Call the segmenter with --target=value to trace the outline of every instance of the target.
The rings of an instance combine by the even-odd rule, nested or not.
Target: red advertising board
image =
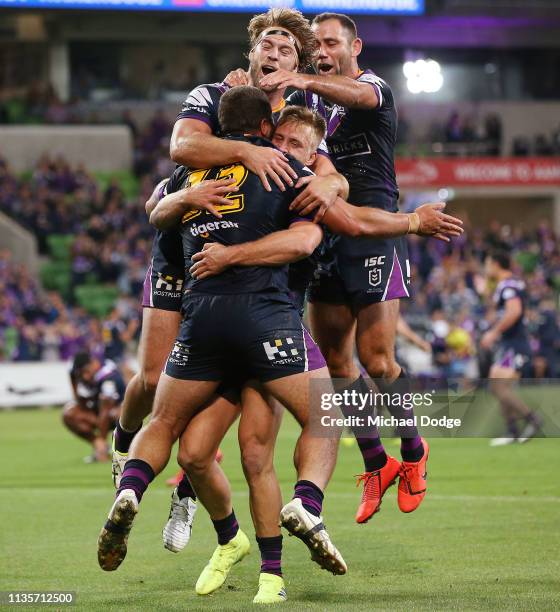
[[[440,187],[449,186],[541,186],[552,185],[560,187],[560,158],[556,157],[549,158],[462,158],[452,159],[448,158],[436,159],[431,158],[413,159],[400,158],[396,160],[396,168],[399,187],[406,188]]]

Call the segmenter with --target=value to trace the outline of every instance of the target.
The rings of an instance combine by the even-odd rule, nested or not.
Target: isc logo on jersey
[[[227,229],[238,228],[239,226],[237,222],[227,221],[217,221],[215,222],[210,222],[202,224],[194,225],[190,228],[190,232],[192,236],[198,236],[203,234],[207,234],[208,232],[223,229]]]

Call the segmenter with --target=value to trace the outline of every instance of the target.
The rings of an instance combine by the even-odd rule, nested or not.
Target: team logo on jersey
[[[275,339],[273,343],[269,342],[263,342],[263,347],[269,360],[277,364],[291,363],[303,360],[297,348],[295,348],[293,338],[289,337],[282,339]]]
[[[329,153],[338,160],[340,160],[352,157],[366,155],[371,153],[371,149],[365,133],[360,133],[342,142],[338,142],[329,144]]]
[[[221,229],[227,229],[238,228],[239,226],[237,222],[225,221],[217,221],[213,222],[209,222],[204,224],[194,225],[190,228],[190,232],[192,236],[196,237],[197,236],[208,237],[210,231],[215,231]]]
[[[170,354],[168,359],[169,363],[179,366],[185,366],[188,361],[189,357],[190,349],[186,344],[176,341]]]
[[[164,275],[160,272],[158,272],[158,279],[156,283],[156,290],[168,292],[176,291],[177,292],[181,292],[183,287],[183,279],[179,279],[169,275]]]
[[[369,284],[374,287],[378,286],[381,283],[382,279],[382,275],[381,268],[377,267],[374,268],[369,270],[368,269],[369,279]]]

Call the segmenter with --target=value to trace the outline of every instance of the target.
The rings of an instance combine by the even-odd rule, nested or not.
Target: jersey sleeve
[[[100,399],[106,399],[115,400],[115,401],[119,399],[118,387],[116,382],[113,378],[108,378],[101,383],[99,395]]]
[[[376,110],[394,108],[394,100],[391,88],[385,81],[375,74],[368,71],[369,72],[364,72],[357,78],[358,82],[370,84],[374,89],[378,98],[378,105]]]
[[[298,175],[298,179],[309,176],[314,176],[314,173],[307,167],[296,161],[292,161],[291,165]],[[314,213],[310,215],[302,215],[296,211],[289,211],[289,224],[302,221],[313,221]],[[286,191],[289,192],[289,205],[305,188],[305,186],[298,189],[293,187]]]
[[[502,290],[501,295],[501,299],[504,303],[511,299],[521,297],[520,294],[519,290],[513,287],[507,287]]]
[[[206,85],[201,85],[193,89],[186,98],[178,115],[177,119],[189,118],[199,120],[209,125],[213,133],[217,134],[220,130],[218,115],[218,109],[221,93],[216,85],[210,84]]]
[[[304,91],[300,90],[296,90],[286,98],[286,105],[307,106],[306,96]]]
[[[186,176],[186,169],[182,166],[178,166],[175,170],[165,185],[161,197],[178,191],[183,183]]]

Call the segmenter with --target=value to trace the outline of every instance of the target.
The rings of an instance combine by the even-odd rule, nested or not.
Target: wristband
[[[411,213],[407,214],[409,225],[407,234],[417,234],[418,231],[420,226],[420,218],[418,214],[416,213]]]

